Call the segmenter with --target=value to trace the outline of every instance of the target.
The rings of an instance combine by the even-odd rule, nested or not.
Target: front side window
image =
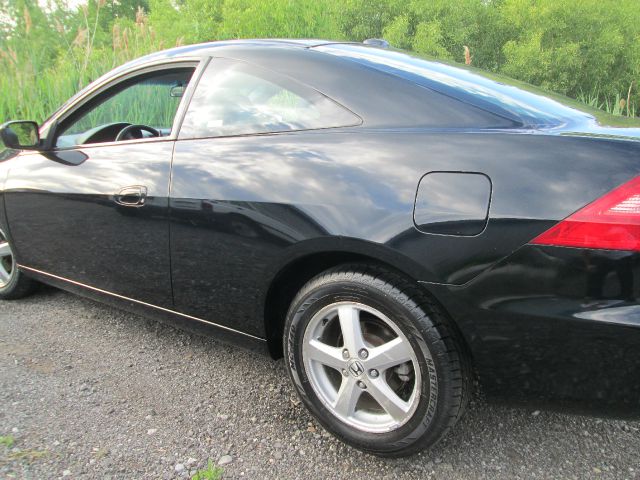
[[[150,73],[120,83],[86,104],[64,121],[57,135],[56,146],[60,147],[145,138],[162,137],[170,134],[174,119],[183,94],[193,74],[193,68],[181,68]],[[130,128],[123,132],[126,127]]]
[[[312,88],[300,84],[290,78],[242,62],[223,59],[214,59],[207,68],[191,101],[180,132],[180,138],[199,138],[293,131],[351,126],[361,124],[360,118],[353,113]]]

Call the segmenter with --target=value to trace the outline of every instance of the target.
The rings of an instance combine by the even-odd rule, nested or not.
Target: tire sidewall
[[[331,281],[304,290],[294,301],[289,312],[285,342],[285,356],[290,376],[304,403],[323,426],[346,442],[360,449],[383,455],[401,450],[409,452],[413,444],[435,443],[444,430],[443,421],[443,406],[446,402],[446,384],[450,375],[443,366],[447,356],[446,348],[429,317],[400,291],[386,291],[356,279],[343,280],[336,278]],[[399,428],[385,433],[370,433],[359,430],[340,421],[317,396],[309,380],[302,357],[303,340],[307,325],[318,311],[328,305],[344,301],[364,304],[374,308],[393,320],[407,338],[416,355],[421,373],[421,393],[420,402],[411,419]]]

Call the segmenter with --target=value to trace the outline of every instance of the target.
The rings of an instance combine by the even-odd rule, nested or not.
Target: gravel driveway
[[[49,288],[28,300],[0,303],[0,437],[14,437],[13,447],[0,445],[0,478],[185,478],[209,459],[230,461],[224,468],[224,478],[295,479],[354,479],[587,478],[617,478],[640,479],[640,424],[547,413],[487,404],[477,397],[460,423],[436,448],[415,457],[399,460],[382,460],[346,447],[316,426],[297,399],[281,363],[203,338]]]

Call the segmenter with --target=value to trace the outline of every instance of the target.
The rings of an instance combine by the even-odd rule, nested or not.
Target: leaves
[[[421,54],[460,62],[471,61],[474,66],[506,75],[556,91],[622,112],[639,111],[640,96],[636,87],[640,72],[640,12],[636,0],[605,2],[598,0],[479,0],[123,0],[116,1],[90,0],[75,10],[60,0],[45,4],[36,0],[0,0],[0,119],[32,118],[41,121],[81,87],[116,66],[147,53],[177,45],[232,38],[318,38],[359,41],[369,38],[386,38],[393,47],[413,50]],[[625,99],[625,108],[620,107],[620,99]]]

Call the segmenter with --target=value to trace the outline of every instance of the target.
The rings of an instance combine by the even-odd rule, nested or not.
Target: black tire
[[[12,276],[6,286],[0,288],[0,300],[17,300],[28,296],[35,292],[39,284],[34,280],[28,277],[21,271],[17,270]]]
[[[5,270],[10,269],[11,271],[8,281],[3,286],[0,282],[0,300],[11,300],[23,298],[33,293],[37,286],[37,282],[32,279],[27,277],[23,272],[18,269],[12,256],[7,257],[0,257],[0,261],[6,262],[2,265]],[[8,240],[4,233],[0,230],[0,243],[4,242],[5,247]]]
[[[471,374],[470,363],[458,335],[442,310],[416,285],[402,276],[381,267],[364,265],[344,265],[327,271],[309,281],[293,300],[286,320],[284,345],[286,362],[291,379],[305,405],[324,428],[347,444],[366,452],[385,457],[400,457],[412,454],[436,444],[459,419],[467,405],[471,389]],[[306,328],[314,315],[337,302],[356,302],[375,309],[393,321],[407,339],[418,361],[421,374],[421,392],[415,411],[407,422],[388,432],[373,433],[362,430],[344,422],[330,410],[313,389],[303,359],[303,345]]]

